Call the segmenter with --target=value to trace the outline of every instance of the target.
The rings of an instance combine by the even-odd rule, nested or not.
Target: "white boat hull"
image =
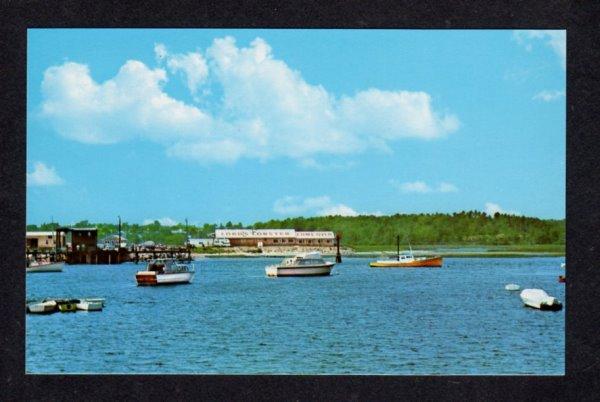
[[[63,269],[64,263],[62,262],[59,262],[55,263],[51,263],[35,265],[35,266],[26,267],[26,272],[28,273],[39,272],[61,272]]]
[[[274,266],[266,267],[265,270],[267,276],[276,277],[311,276],[325,276],[330,275],[332,269],[334,265],[333,263],[328,263],[321,266],[292,267],[284,267]]]
[[[88,311],[101,311],[103,306],[103,303],[99,301],[88,301],[85,300],[78,303],[76,303],[77,310]]]
[[[176,284],[191,283],[194,276],[194,272],[171,273],[167,274],[157,274],[156,272],[148,271],[139,271],[136,275],[137,284],[149,286],[164,285]]]
[[[524,289],[520,294],[521,299],[525,306],[542,310],[549,310],[556,311],[562,309],[562,304],[554,297],[549,296],[546,292],[540,289]]]
[[[48,301],[37,303],[32,303],[27,306],[27,309],[29,313],[38,314],[44,314],[51,313],[57,310],[57,304],[55,301],[51,300],[52,301]]]

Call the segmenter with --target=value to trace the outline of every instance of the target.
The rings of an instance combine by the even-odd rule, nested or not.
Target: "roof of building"
[[[215,237],[220,238],[301,238],[305,239],[310,238],[332,239],[336,237],[332,231],[296,231],[293,229],[260,229],[256,230],[248,229],[217,229],[215,232]]]
[[[26,234],[26,236],[30,237],[43,236],[51,236],[55,235],[55,232],[53,231],[27,231]]]

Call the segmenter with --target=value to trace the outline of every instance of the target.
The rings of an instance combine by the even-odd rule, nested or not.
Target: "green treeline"
[[[349,245],[376,245],[395,244],[396,235],[400,235],[402,242],[422,245],[433,244],[464,245],[526,245],[549,244],[565,244],[565,220],[543,220],[536,218],[501,214],[497,213],[492,217],[477,211],[469,211],[450,214],[397,214],[389,216],[364,216],[350,217],[332,216],[308,218],[290,218],[283,220],[272,220],[254,224],[254,228],[293,228],[297,230],[330,230],[342,233],[342,243]]]
[[[218,228],[245,228],[262,229],[266,228],[306,230],[328,230],[342,233],[342,243],[349,246],[360,245],[376,245],[395,244],[396,235],[401,235],[401,242],[424,245],[430,244],[465,245],[565,245],[565,220],[545,220],[529,217],[501,214],[497,213],[492,217],[476,210],[449,214],[397,214],[389,216],[363,216],[351,217],[333,216],[305,218],[301,217],[267,221],[245,226],[240,223],[189,225],[186,232],[193,238],[207,237]],[[146,225],[122,223],[123,236],[131,242],[138,243],[148,240],[170,245],[179,245],[185,243],[186,227],[183,223],[172,226],[164,226],[156,222]],[[74,227],[97,227],[99,239],[117,232],[117,223],[91,223],[87,221],[80,221]],[[59,225],[56,223],[45,223],[39,226],[27,225],[27,231],[51,230]]]

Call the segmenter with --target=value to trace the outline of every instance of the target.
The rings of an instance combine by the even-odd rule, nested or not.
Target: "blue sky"
[[[157,219],[165,223],[182,222],[186,217],[192,223],[240,221],[246,224],[261,220],[299,216],[451,212],[464,210],[499,211],[543,218],[565,218],[565,67],[566,31],[456,30],[172,30],[34,29],[28,31],[27,222],[115,221],[117,215],[136,223]]]

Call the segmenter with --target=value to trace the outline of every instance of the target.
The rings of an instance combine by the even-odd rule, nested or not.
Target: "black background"
[[[0,224],[0,400],[210,400],[460,400],[600,400],[599,374],[600,358],[600,321],[598,313],[600,301],[598,244],[600,224],[599,177],[600,64],[599,55],[600,3],[557,1],[381,1],[286,2],[282,1],[211,2],[171,1],[3,1],[0,6]],[[566,376],[307,376],[147,375],[25,375],[25,271],[23,267],[23,251],[25,247],[26,147],[26,37],[28,28],[290,28],[531,29],[567,29],[567,245],[568,273],[566,315]]]

